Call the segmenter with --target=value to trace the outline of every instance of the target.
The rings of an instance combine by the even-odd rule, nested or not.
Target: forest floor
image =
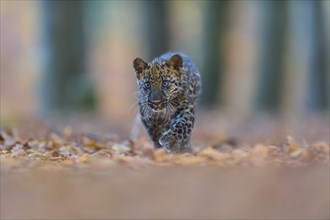
[[[192,141],[192,153],[169,155],[164,149],[155,149],[144,134],[128,139],[128,132],[115,133],[116,129],[112,129],[100,123],[89,123],[89,128],[68,122],[50,126],[45,123],[26,123],[12,128],[2,128],[0,135],[1,185],[1,219],[83,219],[131,218],[136,219],[178,218],[193,219],[229,219],[265,218],[278,219],[329,219],[329,119],[325,117],[313,117],[292,121],[271,117],[259,117],[242,120],[238,119],[225,119],[213,114],[200,115],[196,123]]]

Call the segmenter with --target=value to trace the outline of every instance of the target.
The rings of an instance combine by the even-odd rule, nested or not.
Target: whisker
[[[131,112],[133,108],[136,108],[140,105],[137,103],[135,103],[130,106],[130,110]]]

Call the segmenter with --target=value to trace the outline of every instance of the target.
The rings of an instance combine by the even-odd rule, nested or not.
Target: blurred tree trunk
[[[287,1],[262,1],[263,22],[261,32],[261,38],[260,67],[257,85],[256,104],[256,109],[264,111],[278,111],[281,103],[284,62],[285,45],[287,26],[286,27],[287,19]]]
[[[44,114],[53,113],[59,113],[63,111],[84,110],[88,110],[94,107],[94,94],[87,76],[86,67],[86,45],[84,29],[84,1],[45,1],[41,3],[44,14],[43,16],[44,28],[43,32],[44,36],[45,56],[41,89],[41,100]]]
[[[292,1],[289,5],[289,44],[289,55],[290,59],[287,61],[291,74],[293,75],[286,89],[288,102],[287,100],[288,109],[297,116],[297,112],[302,116],[309,112],[314,111],[326,110],[329,97],[328,91],[329,86],[327,76],[327,49],[326,26],[322,9],[322,2],[318,1],[310,1],[298,2]]]
[[[309,75],[308,79],[309,85],[308,93],[309,97],[307,103],[309,110],[326,110],[328,106],[329,96],[327,88],[329,82],[327,78],[327,63],[329,60],[327,61],[326,53],[329,48],[327,48],[326,30],[325,21],[323,20],[324,12],[322,9],[323,6],[321,1],[313,1],[311,6],[312,10],[312,18],[311,31],[312,35],[311,50],[311,56],[312,60],[309,69]]]
[[[167,1],[144,1],[144,7],[146,30],[145,28],[146,33],[145,38],[147,42],[148,50],[147,52],[150,60],[166,52],[169,48],[169,35],[170,31],[167,23],[169,19],[168,12],[169,6]]]
[[[222,38],[226,27],[225,27],[227,20],[227,11],[229,2],[225,1],[208,1],[205,13],[205,27],[204,31],[205,35],[204,42],[204,55],[203,57],[204,59],[201,72],[202,72],[203,85],[203,89],[201,102],[204,106],[209,107],[215,106],[218,103],[222,103],[221,93],[219,96],[219,88],[221,88],[223,77],[223,73],[221,69],[223,62],[223,53],[226,52],[221,49],[222,43]]]

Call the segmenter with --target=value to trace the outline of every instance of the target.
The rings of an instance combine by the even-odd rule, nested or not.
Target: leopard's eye
[[[149,89],[151,86],[152,85],[148,82],[145,82],[143,86],[145,89]]]
[[[170,82],[167,80],[166,80],[162,82],[162,86],[166,88],[170,85]]]

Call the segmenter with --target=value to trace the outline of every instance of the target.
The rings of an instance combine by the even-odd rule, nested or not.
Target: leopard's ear
[[[133,66],[135,70],[137,78],[139,79],[141,77],[141,73],[143,72],[147,65],[147,64],[143,59],[139,58],[135,58],[133,62]]]
[[[183,66],[183,60],[181,56],[177,54],[175,54],[170,58],[169,63],[170,67],[171,67],[176,70],[180,70]]]

